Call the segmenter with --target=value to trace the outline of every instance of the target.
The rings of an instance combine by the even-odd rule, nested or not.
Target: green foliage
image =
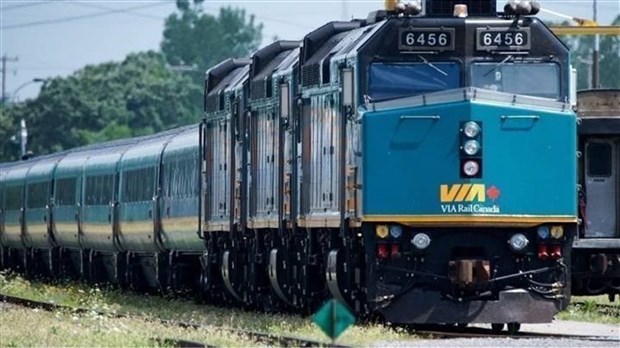
[[[202,0],[176,0],[178,13],[170,15],[166,20],[161,47],[164,54],[152,52],[131,54],[122,63],[107,63],[85,67],[69,77],[51,79],[42,89],[38,99],[6,107],[0,105],[0,162],[16,160],[19,156],[19,123],[22,118],[26,120],[29,132],[27,149],[38,155],[50,153],[87,144],[134,136],[144,135],[199,121],[202,114],[202,80],[207,69],[226,58],[247,56],[258,47],[261,40],[262,24],[255,24],[253,15],[248,18],[243,10],[222,8],[217,17],[202,12]],[[187,65],[194,74],[188,75],[180,74],[174,66]]]
[[[194,1],[195,6],[191,7],[188,0],[178,0],[177,5],[179,12],[171,15],[166,19],[163,40],[161,44],[162,51],[169,63],[174,66],[189,66],[196,72],[193,76],[196,83],[201,84],[204,72],[209,68],[223,60],[232,57],[242,57],[247,56],[259,47],[262,36],[262,24],[255,24],[254,16],[247,17],[244,10],[229,8],[221,8],[217,17],[203,12],[200,6],[200,1]]]
[[[577,90],[590,89],[592,79],[591,75],[592,67],[592,51],[594,47],[595,37],[591,35],[585,36],[561,35],[560,37],[571,50],[571,59],[573,67],[577,69],[578,77],[577,86]],[[620,37],[613,35],[601,35],[599,49],[600,54],[599,65],[599,78],[601,88],[620,88]],[[612,25],[620,25],[620,14],[613,21]],[[563,22],[562,25],[569,25],[569,22]]]
[[[202,114],[201,107],[202,103],[201,88],[192,83],[190,79],[168,69],[161,54],[153,52],[129,54],[125,61],[88,66],[65,78],[55,78],[45,85],[37,99],[2,109],[0,116],[2,147],[0,154],[0,161],[14,160],[18,157],[19,145],[11,142],[10,137],[18,132],[20,119],[25,119],[29,130],[28,149],[39,155],[87,144],[121,138],[149,134],[182,125],[198,122]]]

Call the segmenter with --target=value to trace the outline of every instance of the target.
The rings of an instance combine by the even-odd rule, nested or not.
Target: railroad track
[[[210,330],[216,329],[251,338],[254,342],[270,345],[285,347],[323,347],[348,348],[348,346],[340,345],[334,345],[323,342],[296,337],[233,328],[199,324],[190,322],[161,319],[155,319],[165,325],[186,328]],[[65,310],[78,314],[93,313],[98,315],[107,316],[115,318],[134,318],[145,319],[145,316],[134,316],[127,314],[112,313],[84,308],[68,306],[47,302],[32,300],[8,295],[0,294],[0,301],[29,308],[36,308],[48,311]],[[152,338],[155,342],[176,347],[215,347],[204,343],[168,338]],[[151,320],[154,318],[147,318]]]
[[[616,344],[620,344],[620,338],[579,335],[572,335],[553,333],[519,332],[512,334],[506,331],[502,331],[498,332],[492,329],[478,326],[469,326],[465,327],[459,326],[437,325],[411,325],[406,328],[411,334],[426,335],[436,338],[448,339],[457,338],[493,338],[509,337],[512,339],[530,339],[553,338],[571,339],[587,341],[599,341],[608,342]]]

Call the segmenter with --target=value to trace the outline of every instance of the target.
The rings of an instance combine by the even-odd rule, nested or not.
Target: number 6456
[[[524,45],[524,34],[520,32],[515,33],[509,32],[504,33],[484,33],[482,36],[483,45],[488,46],[495,45],[499,46]]]
[[[448,43],[448,35],[445,33],[413,33],[411,32],[406,34],[405,39],[405,44],[409,46],[438,46],[446,46]]]

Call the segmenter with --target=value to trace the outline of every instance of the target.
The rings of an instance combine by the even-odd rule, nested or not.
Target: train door
[[[586,144],[586,154],[585,158],[586,164],[585,180],[586,198],[586,221],[585,238],[614,238],[618,233],[618,196],[620,192],[618,181],[620,162],[620,152],[618,139],[590,139]]]

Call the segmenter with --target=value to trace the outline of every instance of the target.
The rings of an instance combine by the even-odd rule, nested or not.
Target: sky
[[[13,103],[37,96],[42,84],[32,80],[69,75],[86,65],[121,60],[129,53],[150,50],[158,50],[162,37],[164,19],[176,10],[175,0],[0,0],[0,54],[16,60],[7,62],[6,93]],[[305,34],[329,21],[356,18],[365,18],[369,12],[383,8],[383,0],[288,0],[262,0],[222,1],[204,0],[203,9],[208,13],[216,15],[221,6],[243,7],[248,15],[253,14],[258,22],[264,23],[262,45],[268,45],[274,38],[300,40]],[[593,18],[593,0],[539,0],[543,8],[576,17]],[[597,0],[599,24],[609,24],[620,12],[620,0]],[[560,21],[564,18],[541,13],[541,18]],[[504,2],[500,0],[497,5],[503,7]]]

